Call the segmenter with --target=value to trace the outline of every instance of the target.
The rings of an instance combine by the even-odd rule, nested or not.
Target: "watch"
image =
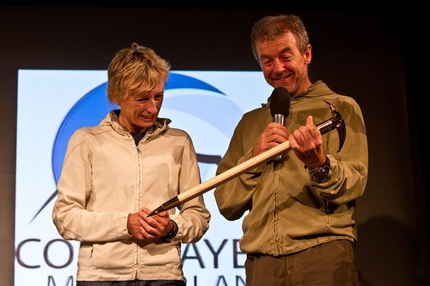
[[[161,237],[164,241],[169,241],[175,237],[177,235],[178,231],[178,227],[177,223],[173,220],[171,220],[173,227],[171,231],[165,236]]]
[[[313,169],[309,169],[309,174],[310,172],[311,179],[317,182],[323,182],[327,180],[330,176],[330,162],[327,156],[326,159],[325,163],[321,166]]]

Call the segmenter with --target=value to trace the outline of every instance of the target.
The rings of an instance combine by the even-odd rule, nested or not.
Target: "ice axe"
[[[290,145],[289,141],[286,141],[234,167],[188,190],[167,201],[149,213],[147,217],[151,216],[160,212],[168,210],[184,203],[230,180],[259,165],[269,161],[276,156],[286,152],[290,149]],[[346,133],[346,127],[341,115],[332,104],[324,100],[328,105],[333,117],[317,125],[322,135],[334,129],[338,130],[339,140],[339,147],[337,152],[339,152],[344,144]]]

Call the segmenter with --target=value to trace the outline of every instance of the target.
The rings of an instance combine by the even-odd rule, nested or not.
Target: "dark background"
[[[264,15],[294,12],[302,17],[308,29],[313,50],[313,57],[310,67],[311,81],[324,80],[333,91],[351,96],[360,104],[366,123],[369,145],[369,181],[364,196],[358,200],[355,217],[358,227],[358,242],[355,250],[362,285],[430,285],[429,268],[429,195],[426,191],[424,154],[427,154],[423,139],[426,131],[424,95],[418,90],[418,71],[425,67],[421,63],[426,56],[425,34],[421,35],[422,9],[416,6],[411,11],[412,3],[403,4],[399,8],[371,3],[341,5],[326,1],[323,6],[311,9],[295,4],[251,4],[241,7],[203,4],[195,5],[160,5],[99,7],[95,6],[44,7],[40,6],[0,6],[0,253],[0,285],[13,285],[15,253],[14,239],[17,84],[17,69],[106,69],[114,53],[134,41],[152,48],[159,54],[170,61],[174,70],[260,70],[251,52],[250,31],[252,24]],[[28,128],[39,128],[43,137],[43,122],[28,122]]]

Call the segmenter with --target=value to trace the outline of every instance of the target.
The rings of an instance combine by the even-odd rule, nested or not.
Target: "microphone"
[[[283,87],[276,87],[273,91],[270,97],[270,111],[272,116],[273,122],[276,122],[285,125],[285,119],[288,117],[290,109],[290,95],[287,89]],[[274,160],[274,161],[278,162],[282,161],[283,154],[279,154]]]

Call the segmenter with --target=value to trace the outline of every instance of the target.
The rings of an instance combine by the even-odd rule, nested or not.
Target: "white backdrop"
[[[87,125],[100,121],[105,115],[104,109],[108,102],[100,107],[99,100],[93,95],[98,92],[99,96],[104,92],[107,78],[106,71],[52,70],[20,70],[18,82],[17,143],[16,170],[15,285],[35,285],[70,286],[75,285],[75,279],[78,242],[62,240],[51,220],[51,213],[56,193],[56,183],[64,154],[68,136],[78,124]],[[224,155],[235,126],[243,113],[256,108],[267,101],[273,89],[265,82],[261,71],[239,71],[235,72],[215,71],[171,71],[171,76],[166,86],[165,96],[160,116],[172,119],[170,126],[183,129],[189,133],[193,140],[197,153],[219,159]],[[182,246],[182,254],[187,285],[195,286],[224,285],[245,285],[244,265],[245,255],[240,252],[238,241],[242,235],[241,219],[233,222],[228,221],[219,214],[213,195],[213,189],[204,194],[206,204],[212,215],[209,230],[199,242]],[[203,182],[215,176],[217,164],[199,162]]]

